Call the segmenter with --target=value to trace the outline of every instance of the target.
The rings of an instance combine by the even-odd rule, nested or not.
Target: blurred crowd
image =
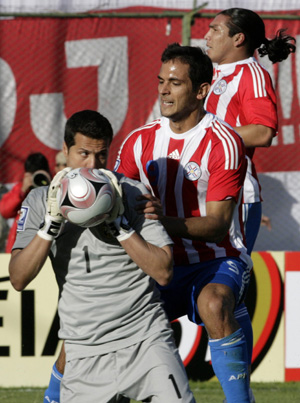
[[[34,188],[41,186],[47,186],[51,181],[52,176],[47,158],[42,153],[39,152],[28,155],[24,163],[24,169],[21,180],[10,187],[4,184],[0,184],[0,253],[10,253],[15,240],[18,222],[20,216],[19,212],[23,201],[29,192]],[[66,159],[63,152],[59,151],[56,155],[54,171],[54,174],[66,167]]]

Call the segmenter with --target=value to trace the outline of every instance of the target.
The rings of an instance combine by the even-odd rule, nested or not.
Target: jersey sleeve
[[[46,209],[46,203],[47,187],[41,187],[31,191],[23,202],[21,207],[21,211],[20,216],[18,221],[17,232],[16,240],[14,244],[13,249],[22,249],[26,247],[31,241],[34,237],[39,229],[41,224],[44,220]]]
[[[234,131],[227,127],[227,130],[229,134],[229,138],[225,143],[223,139],[215,142],[212,148],[208,166],[210,174],[208,184],[206,201],[221,201],[233,199],[237,202],[244,182],[246,171],[246,166],[245,149],[242,140]]]
[[[114,171],[121,173],[128,177],[136,180],[140,180],[139,170],[136,163],[135,158],[134,148],[138,146],[136,145],[137,139],[137,135],[134,133],[128,136],[124,141],[118,153],[117,159],[115,164]]]
[[[239,92],[239,102],[241,106],[240,119],[241,125],[252,124],[258,124],[270,127],[277,130],[278,124],[276,101],[276,96],[269,73],[262,67],[256,64],[249,65],[251,66],[246,67],[241,81]]]

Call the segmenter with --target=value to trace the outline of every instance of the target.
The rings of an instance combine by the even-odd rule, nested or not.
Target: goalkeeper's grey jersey
[[[67,222],[61,234],[52,244],[50,256],[60,290],[59,308],[60,323],[59,338],[66,340],[66,350],[69,358],[79,358],[102,354],[132,345],[156,333],[172,332],[161,303],[158,291],[155,286],[155,281],[147,275],[133,262],[120,245],[110,234],[104,223],[94,229],[83,228]],[[138,203],[135,197],[148,192],[141,183],[116,174],[120,180],[125,197],[125,212],[131,226],[148,242],[161,247],[173,243],[159,221],[145,219],[142,215],[137,214],[134,208]],[[30,192],[23,203],[17,238],[13,248],[24,248],[36,234],[45,215],[47,187],[41,187]]]

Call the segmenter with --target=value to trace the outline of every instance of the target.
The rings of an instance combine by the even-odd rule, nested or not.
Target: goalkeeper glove
[[[43,223],[37,234],[42,238],[49,241],[53,241],[59,234],[63,224],[64,220],[59,207],[57,199],[57,192],[60,187],[61,181],[64,177],[72,168],[68,167],[57,173],[54,177],[49,186],[47,198],[47,208],[44,222]]]
[[[102,173],[107,176],[115,190],[116,199],[114,205],[112,209],[109,213],[109,216],[106,221],[108,223],[115,221],[117,218],[123,214],[125,209],[124,208],[122,196],[122,188],[113,172],[110,171],[105,169],[99,169]]]
[[[106,221],[107,224],[108,222],[108,226],[112,235],[120,242],[121,242],[129,238],[135,233],[134,229],[131,228],[125,215],[122,215],[112,222],[110,221]]]

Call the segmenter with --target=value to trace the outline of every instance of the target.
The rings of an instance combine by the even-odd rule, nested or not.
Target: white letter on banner
[[[120,129],[125,119],[128,107],[128,64],[127,37],[115,37],[113,38],[105,38],[69,41],[65,43],[67,66],[69,68],[73,68],[94,66],[98,66],[98,111],[109,119],[115,135]]]
[[[10,67],[7,62],[0,58],[0,85],[1,89],[0,94],[0,147],[5,142],[9,135],[12,129],[14,123],[16,112],[16,105],[17,101],[16,90],[16,83],[14,75]]]
[[[58,150],[62,148],[64,128],[66,121],[64,114],[64,102],[62,93],[45,93],[47,94],[30,95],[30,119],[33,130],[37,138],[44,144],[50,148]]]
[[[292,80],[292,59],[290,56],[288,59],[281,62],[278,68],[279,72],[278,79],[279,87],[279,99],[281,103],[283,115],[284,118],[291,119],[293,94],[294,84]],[[293,125],[282,125],[283,144],[295,144],[294,129]]]
[[[179,322],[181,326],[181,339],[178,348],[182,361],[185,361],[190,354],[193,349],[194,349],[194,345],[197,339],[198,327],[198,326],[190,321],[189,320],[187,316],[184,316],[177,319]]]

